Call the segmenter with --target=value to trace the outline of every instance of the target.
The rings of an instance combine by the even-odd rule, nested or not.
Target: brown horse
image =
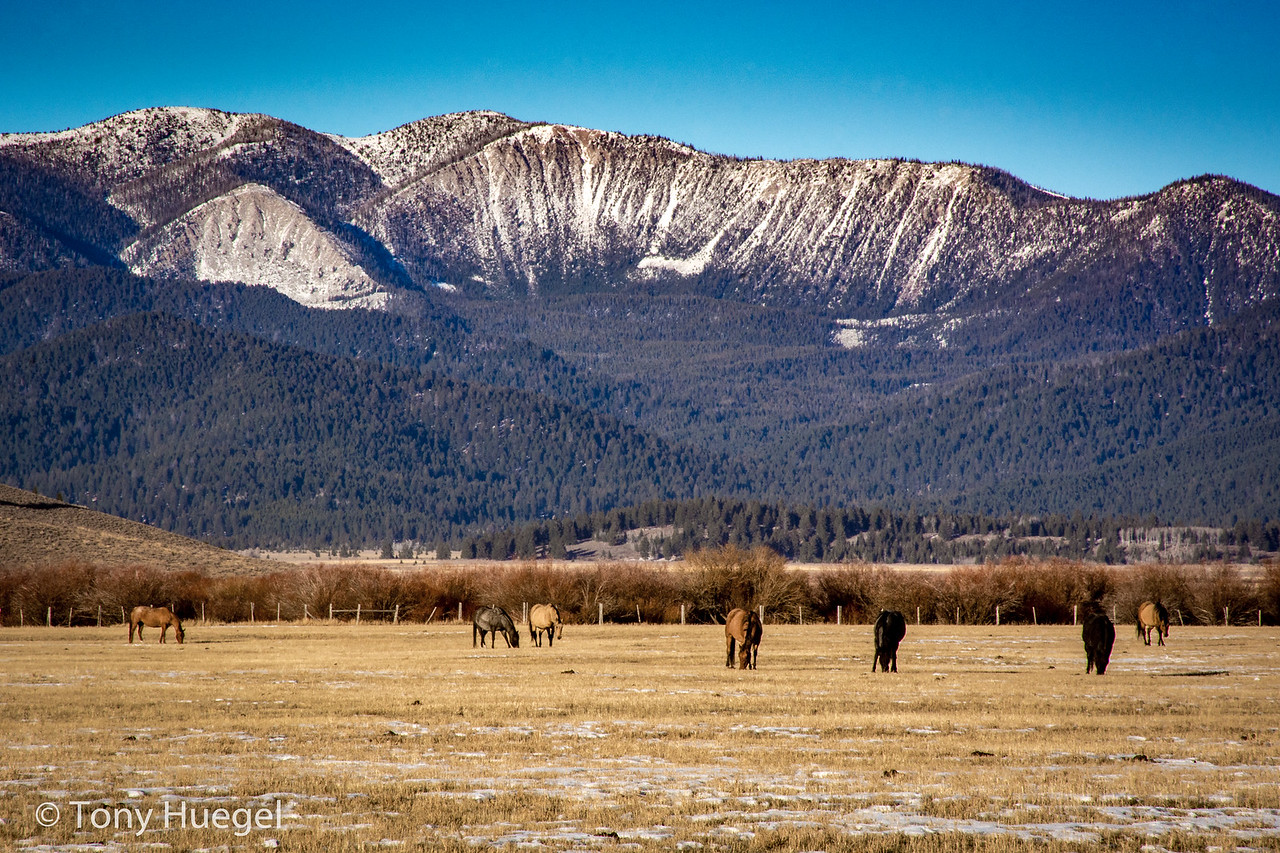
[[[1149,646],[1151,642],[1151,631],[1155,629],[1158,639],[1158,645],[1165,646],[1165,638],[1169,633],[1169,614],[1164,605],[1158,602],[1144,601],[1139,607],[1137,613],[1137,636],[1143,639],[1145,644]]]
[[[552,646],[554,640],[562,637],[563,625],[558,607],[553,604],[535,604],[530,608],[528,622],[531,639],[537,647],[542,645],[542,636],[545,632],[548,646]]]
[[[165,644],[167,631],[170,624],[174,627],[176,640],[181,645],[184,641],[185,633],[178,617],[166,607],[136,606],[131,613],[129,627],[129,643],[133,642],[135,626],[136,626],[138,639],[142,640],[142,626],[161,628],[160,642]]]
[[[727,651],[726,666],[732,668],[734,664],[735,643],[739,645],[738,662],[738,669],[755,669],[759,645],[762,635],[762,624],[756,612],[735,608],[726,617],[725,630]]]

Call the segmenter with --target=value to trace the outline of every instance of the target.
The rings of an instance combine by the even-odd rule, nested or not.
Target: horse
[[[1104,674],[1108,665],[1115,638],[1115,628],[1109,617],[1098,607],[1086,611],[1083,620],[1082,638],[1087,659],[1086,674],[1094,670],[1099,675]]]
[[[760,619],[754,610],[748,611],[741,608],[735,608],[726,616],[725,629],[727,651],[726,666],[732,668],[734,664],[735,643],[739,646],[738,669],[756,669],[756,660],[763,631]]]
[[[140,606],[134,607],[131,612],[129,626],[129,643],[134,642],[134,631],[136,626],[138,639],[142,640],[142,626],[162,628],[159,643],[165,643],[167,631],[170,625],[174,626],[176,639],[179,644],[184,643],[185,633],[180,621],[176,615],[166,607]]]
[[[897,672],[896,660],[898,647],[905,634],[905,618],[900,611],[881,610],[874,626],[874,640],[875,648],[871,672],[875,672],[878,663],[882,672]]]
[[[563,625],[558,607],[553,604],[535,604],[529,610],[529,629],[532,642],[540,647],[542,643],[542,636],[545,631],[548,646],[553,646],[553,640],[562,637]]]
[[[485,647],[485,633],[490,634],[490,645],[496,648],[496,636],[500,632],[504,635],[509,647],[519,648],[519,633],[513,621],[509,615],[503,608],[491,605],[478,610],[473,617],[473,648],[475,648],[478,636],[480,646]]]
[[[1164,605],[1159,602],[1144,601],[1138,608],[1136,620],[1136,626],[1137,636],[1142,639],[1147,646],[1151,645],[1151,633],[1153,629],[1157,632],[1158,645],[1165,646],[1165,638],[1169,633],[1169,614]]]

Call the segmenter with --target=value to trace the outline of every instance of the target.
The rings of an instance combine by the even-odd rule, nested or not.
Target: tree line
[[[6,626],[115,624],[137,603],[171,606],[183,620],[238,622],[328,618],[331,607],[341,619],[353,619],[358,606],[366,618],[420,622],[470,618],[477,608],[498,602],[518,619],[526,603],[555,602],[567,622],[716,623],[733,607],[765,608],[767,623],[871,623],[881,609],[899,609],[913,622],[959,624],[1072,624],[1080,604],[1096,601],[1120,622],[1131,622],[1140,601],[1162,600],[1179,624],[1280,624],[1280,562],[1265,563],[1257,577],[1246,577],[1232,564],[1112,566],[1074,561],[1017,558],[935,572],[860,565],[812,571],[786,569],[784,558],[769,549],[728,547],[699,550],[681,567],[628,563],[550,566],[532,562],[464,568],[449,564],[399,571],[337,563],[254,576],[212,576],[199,571],[173,572],[151,566],[104,567],[85,562],[25,570],[0,569],[0,623]]]

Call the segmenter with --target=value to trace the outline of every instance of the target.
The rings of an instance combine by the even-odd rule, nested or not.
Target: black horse
[[[490,635],[490,645],[496,648],[496,636],[500,632],[504,635],[509,647],[519,648],[519,634],[512,619],[503,608],[496,606],[487,606],[478,610],[473,617],[473,649],[477,644],[477,637],[482,648],[485,644],[485,637],[486,633]]]
[[[1094,670],[1099,675],[1104,674],[1108,665],[1115,638],[1115,628],[1110,618],[1100,609],[1090,609],[1084,614],[1082,635],[1087,661],[1086,674]]]
[[[902,613],[898,611],[882,610],[877,618],[874,628],[875,654],[873,658],[872,672],[875,672],[878,663],[882,671],[897,672],[896,660],[898,647],[905,634],[905,619]]]

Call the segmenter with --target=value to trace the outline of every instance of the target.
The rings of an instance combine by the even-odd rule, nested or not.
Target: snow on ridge
[[[192,275],[202,281],[235,281],[269,287],[306,306],[325,308],[385,308],[391,297],[357,264],[340,242],[309,219],[301,208],[264,185],[248,182],[219,197],[206,201],[147,237],[126,248],[120,255],[135,273],[143,275]]]

